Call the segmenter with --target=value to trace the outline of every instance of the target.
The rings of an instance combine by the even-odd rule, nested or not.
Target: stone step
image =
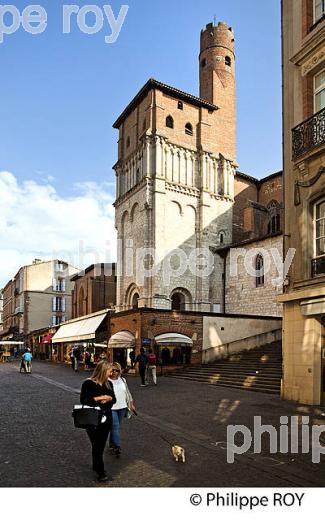
[[[174,378],[206,384],[267,393],[280,395],[282,372],[282,355],[280,343],[277,343],[256,349],[231,355],[228,359],[221,359],[208,364],[192,366],[177,370],[169,375]]]
[[[187,376],[185,372],[181,374],[176,374],[172,376],[178,378],[180,377],[184,379],[194,379],[204,381],[219,382],[233,382],[239,384],[249,380],[250,376],[235,377],[225,376],[220,376],[217,374],[214,376],[196,375],[192,374]],[[279,386],[281,382],[281,378],[274,379],[264,378],[259,379],[251,379],[252,385],[257,385],[261,384],[264,386]]]
[[[282,372],[274,373],[261,373],[256,374],[255,372],[246,372],[242,371],[234,373],[231,371],[198,371],[200,370],[192,371],[185,371],[181,373],[190,376],[195,376],[212,377],[216,375],[219,375],[223,377],[253,377],[266,379],[275,380],[281,379],[282,375]],[[176,372],[175,375],[176,375],[180,372]]]
[[[256,386],[246,387],[239,383],[229,382],[225,382],[219,381],[221,382],[202,381],[194,379],[185,378],[179,375],[180,376],[174,376],[178,379],[199,383],[212,385],[243,390],[250,391],[265,393],[276,395],[280,395],[280,387],[271,386]]]

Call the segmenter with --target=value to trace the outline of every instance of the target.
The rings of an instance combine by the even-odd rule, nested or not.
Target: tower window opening
[[[183,294],[179,293],[174,293],[171,298],[171,302],[172,310],[180,311],[184,311],[185,309],[185,298]]]
[[[183,110],[183,102],[179,101],[178,102],[178,109]]]
[[[226,56],[225,59],[225,63],[227,66],[231,66],[231,58],[228,56]]]
[[[262,255],[258,254],[255,261],[256,279],[256,287],[260,287],[264,286],[265,281],[264,272],[264,259]]]
[[[126,145],[128,149],[130,146],[130,137],[127,137],[127,140]]]
[[[201,67],[204,68],[206,66],[207,62],[205,58],[203,59],[202,59],[201,63]]]
[[[193,127],[191,123],[187,123],[185,126],[185,131],[186,135],[193,136]]]
[[[174,121],[172,117],[173,116],[168,116],[166,119],[166,127],[169,128],[173,129],[174,127]]]

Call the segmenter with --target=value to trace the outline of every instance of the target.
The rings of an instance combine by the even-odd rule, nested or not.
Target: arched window
[[[271,201],[271,202],[268,206],[269,219],[268,224],[267,233],[270,234],[268,235],[277,233],[281,231],[281,225],[280,208],[279,204],[275,201]]]
[[[228,56],[226,56],[225,59],[225,63],[227,66],[231,66],[231,58]]]
[[[193,136],[193,127],[191,123],[187,123],[185,126],[185,131],[186,135]]]
[[[130,138],[128,135],[126,145],[128,149],[130,146]]]
[[[280,216],[278,213],[270,218],[268,225],[268,234],[274,234],[280,232]]]
[[[175,310],[180,311],[185,310],[185,296],[181,293],[176,292],[176,293],[173,294],[171,298],[171,302],[172,310]]]
[[[178,102],[178,109],[183,110],[183,102],[179,101]]]
[[[132,302],[132,309],[136,310],[138,309],[138,305],[139,295],[140,294],[136,293],[133,295]]]
[[[203,69],[206,65],[206,63],[207,63],[205,58],[201,60],[201,66]]]
[[[166,119],[166,127],[169,128],[173,129],[174,127],[174,121],[172,117],[173,116],[168,116]]]
[[[191,308],[192,302],[192,297],[190,293],[187,289],[183,288],[179,287],[181,288],[177,288],[172,292],[170,297],[172,310],[176,310],[181,311],[188,310]]]
[[[222,231],[219,235],[219,242],[221,245],[224,244],[224,234]]]
[[[259,287],[264,286],[265,281],[264,274],[264,259],[262,255],[258,254],[255,261],[256,279],[256,287]]]

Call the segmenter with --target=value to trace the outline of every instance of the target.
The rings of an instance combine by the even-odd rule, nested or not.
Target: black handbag
[[[74,425],[76,428],[80,428],[84,429],[88,427],[93,427],[95,428],[101,425],[104,414],[102,410],[98,407],[92,407],[77,405],[73,408],[72,416],[74,420]]]

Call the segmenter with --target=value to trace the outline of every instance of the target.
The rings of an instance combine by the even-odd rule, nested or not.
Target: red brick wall
[[[302,5],[302,36],[303,38],[309,33],[310,29],[313,24],[313,0],[303,0]]]
[[[236,243],[246,238],[250,238],[250,232],[254,230],[253,217],[253,211],[250,207],[248,212],[249,201],[257,201],[257,188],[256,184],[237,175],[235,178],[235,202],[233,210],[233,242]]]
[[[282,173],[277,176],[265,181],[266,182],[261,182],[259,191],[259,195],[258,202],[264,206],[267,207],[269,203],[273,200],[277,201],[279,204],[283,204],[283,178]]]
[[[303,97],[303,113],[304,119],[306,119],[313,115],[314,111],[314,94],[313,90],[314,76],[310,74],[306,75],[308,76],[303,77],[302,81]]]
[[[203,316],[187,313],[182,313],[175,311],[158,312],[152,311],[148,312],[134,311],[136,312],[114,314],[111,318],[110,325],[110,336],[121,331],[130,331],[136,338],[136,352],[139,352],[141,345],[141,338],[149,338],[149,331],[155,336],[170,332],[174,332],[185,335],[192,338],[195,332],[197,335],[197,339],[193,341],[193,350],[198,350],[198,354],[192,354],[192,363],[201,363],[202,357],[203,327]]]
[[[103,273],[99,276],[94,276],[94,270],[90,271],[76,281],[72,295],[72,317],[75,318],[96,312],[110,307],[116,303],[116,293],[115,268],[110,276],[105,276]],[[82,290],[83,290],[83,299],[82,312],[79,307],[79,297]]]

